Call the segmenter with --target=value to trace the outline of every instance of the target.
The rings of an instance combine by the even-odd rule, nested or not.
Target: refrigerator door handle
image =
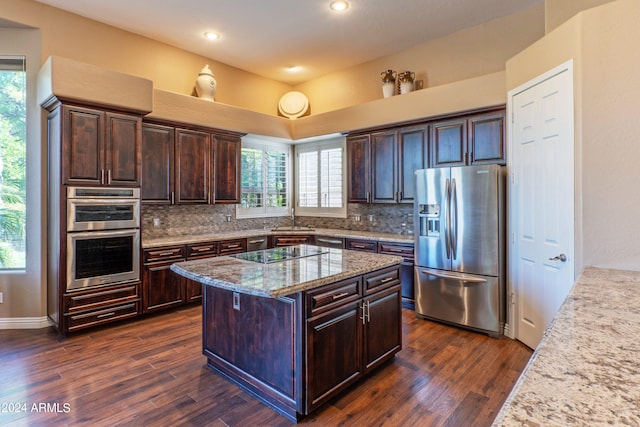
[[[426,269],[421,269],[422,273],[434,276],[439,278],[446,279],[450,279],[457,280],[470,283],[484,283],[488,280],[480,277],[465,274],[454,274],[438,270]]]
[[[457,252],[458,230],[458,224],[457,193],[456,182],[455,178],[452,178],[451,183],[450,209],[451,213],[450,214],[451,218],[450,223],[451,254],[451,258],[456,261],[457,257]]]
[[[448,177],[445,182],[445,194],[444,211],[443,213],[445,217],[445,233],[444,233],[446,253],[446,258],[449,259],[451,258],[451,227],[450,204],[451,195],[450,190],[450,182]]]

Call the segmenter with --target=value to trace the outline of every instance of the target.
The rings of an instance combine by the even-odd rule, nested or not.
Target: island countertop
[[[250,261],[231,256],[217,257],[177,263],[171,266],[171,270],[187,278],[203,284],[248,294],[276,298],[311,289],[324,285],[402,263],[402,257],[389,255],[320,247],[312,245],[298,245],[302,250],[319,251],[321,254],[268,263]]]
[[[541,425],[546,426],[588,425],[640,425],[640,334],[640,314],[638,310],[640,285],[640,272],[587,268],[576,283],[551,324],[494,422],[495,426]]]

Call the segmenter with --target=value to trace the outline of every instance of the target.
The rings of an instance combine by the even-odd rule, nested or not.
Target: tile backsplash
[[[269,229],[279,226],[288,226],[292,224],[289,217],[276,217],[245,219],[235,219],[236,205],[142,205],[142,238],[149,238],[166,237],[199,234],[214,234],[218,232],[223,232],[253,229]],[[363,204],[349,204],[347,208],[348,218],[333,218],[296,216],[296,224],[318,228],[347,229],[351,230],[383,232],[400,234],[405,230],[413,230],[413,205],[406,204],[373,205]],[[407,227],[402,227],[403,222]]]

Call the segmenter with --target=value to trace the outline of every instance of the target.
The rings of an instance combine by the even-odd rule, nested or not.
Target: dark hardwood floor
[[[225,379],[205,367],[205,359],[201,352],[201,315],[199,305],[176,311],[80,333],[59,341],[52,329],[32,330],[0,330],[0,425],[59,426],[171,426],[182,425],[207,426],[290,426],[291,422],[280,416]],[[495,339],[479,334],[418,319],[413,312],[403,309],[403,350],[367,380],[349,390],[300,424],[312,426],[484,426],[490,425],[532,353],[525,345],[507,338]]]

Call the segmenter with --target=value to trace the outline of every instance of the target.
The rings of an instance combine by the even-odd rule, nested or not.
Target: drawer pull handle
[[[211,250],[213,248],[210,246],[203,246],[201,247],[193,247],[192,249],[199,252]]]
[[[316,240],[319,242],[333,244],[342,244],[342,241],[338,240],[335,240],[318,238]]]
[[[260,239],[262,240],[253,240],[249,241],[249,244],[253,244],[264,243],[265,241],[265,239]]]
[[[388,277],[383,279],[378,283],[382,284],[386,283],[390,281],[394,280],[394,277]]]
[[[334,294],[333,296],[333,300],[341,299],[342,298],[349,295],[349,293],[347,292],[340,292],[342,293]]]
[[[107,313],[101,314],[97,316],[98,319],[103,318],[109,317],[115,315],[115,312],[111,312]]]
[[[229,249],[233,248],[237,248],[241,245],[237,244],[232,244],[234,245],[227,245],[226,248]]]
[[[387,249],[391,252],[397,252],[401,253],[405,251],[401,249],[392,248]]]
[[[177,254],[177,252],[170,251],[172,252],[164,252],[156,253],[152,253],[153,256],[171,256]]]
[[[364,245],[356,244],[352,244],[352,246],[356,248],[360,248],[363,249],[367,247]]]

